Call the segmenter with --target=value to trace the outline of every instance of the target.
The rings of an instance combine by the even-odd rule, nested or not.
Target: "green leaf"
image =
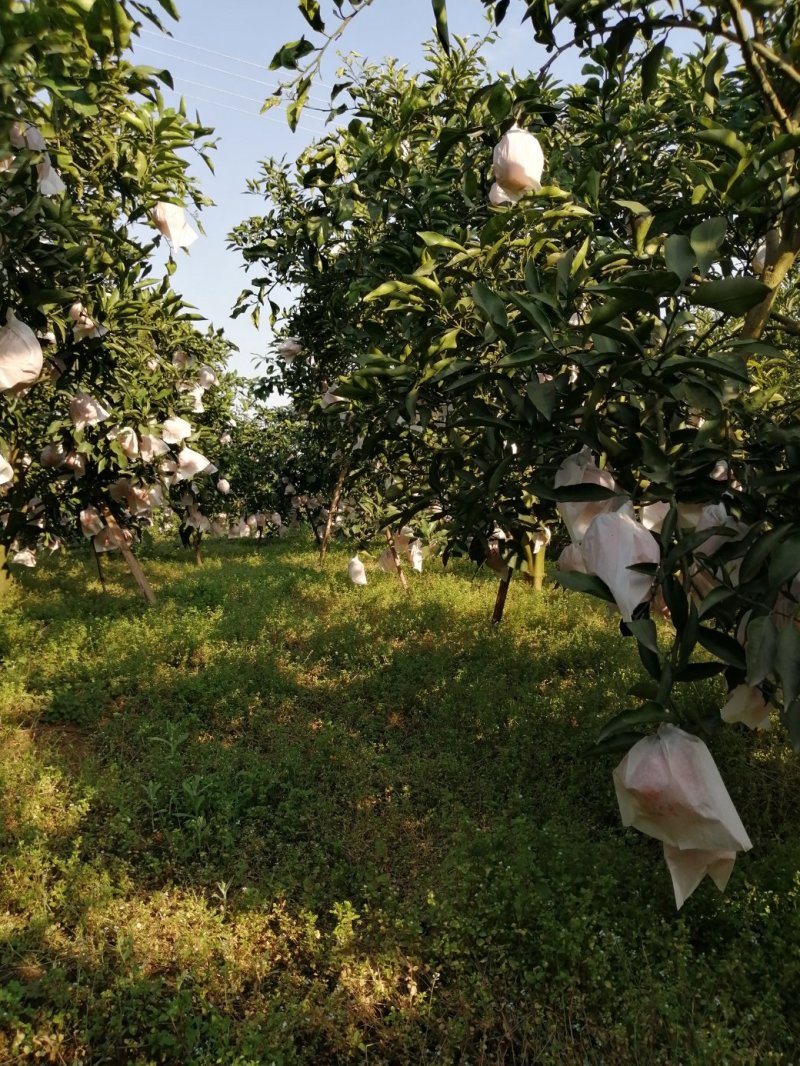
[[[718,630],[713,630],[700,625],[697,632],[699,643],[709,652],[728,665],[744,670],[746,666],[745,656],[742,647],[733,638]]]
[[[306,56],[315,50],[314,44],[303,37],[301,39],[283,45],[273,57],[270,63],[269,70],[283,69],[296,70],[300,61]]]
[[[682,285],[691,273],[695,264],[695,254],[688,238],[681,235],[673,234],[666,239],[664,247],[665,262],[668,270],[675,273],[680,279]]]
[[[510,293],[510,299],[525,315],[534,325],[538,327],[546,338],[551,341],[554,339],[550,322],[545,312],[539,303],[534,299],[530,299],[514,293]]]
[[[682,683],[693,683],[705,680],[718,675],[726,669],[725,664],[721,662],[701,662],[697,663],[689,663],[678,669],[675,676],[676,681]]]
[[[504,302],[482,282],[476,282],[472,287],[471,294],[474,301],[491,324],[502,330],[508,328],[508,320]]]
[[[689,296],[694,304],[711,308],[733,316],[742,316],[749,310],[764,300],[771,290],[758,279],[747,277],[731,277],[720,280],[701,283]]]
[[[759,163],[762,164],[772,158],[786,152],[792,151],[800,146],[800,133],[791,133],[781,135],[770,143],[760,154],[758,158]]]
[[[606,602],[615,603],[613,596],[608,588],[602,580],[596,576],[585,574],[575,571],[564,571],[557,574],[557,583],[565,588],[586,594],[592,595]]]
[[[559,487],[552,490],[552,497],[558,502],[592,502],[605,501],[619,497],[620,493],[601,485],[586,483]]]
[[[768,570],[770,584],[773,588],[777,588],[794,578],[800,571],[800,535],[795,534],[777,547],[770,559]]]
[[[731,130],[720,128],[712,128],[699,131],[695,134],[696,139],[701,142],[721,147],[740,158],[746,157],[748,153],[747,147]]]
[[[647,216],[651,214],[650,209],[638,201],[622,199],[615,199],[613,202],[628,210],[637,216]]]
[[[450,56],[450,44],[448,24],[446,0],[432,0],[433,14],[434,12],[437,36],[446,54]]]
[[[641,726],[648,726],[664,722],[675,721],[675,715],[654,701],[648,701],[638,708],[624,710],[608,721],[602,728],[598,736],[598,744],[618,735],[630,731],[632,727]]]
[[[599,742],[589,749],[586,753],[595,756],[625,753],[631,749],[637,742],[643,739],[643,734],[631,731],[613,735],[603,742]]]
[[[497,81],[492,87],[487,103],[488,110],[498,124],[502,123],[509,115],[512,109],[513,101],[511,94],[505,84],[501,81]]]
[[[757,538],[749,549],[742,562],[739,579],[743,583],[748,582],[757,575],[762,566],[772,554],[777,547],[787,536],[792,529],[791,524],[785,524]],[[800,557],[796,557],[798,569],[800,569]]]
[[[321,17],[320,6],[318,0],[298,0],[298,5],[301,12],[306,20],[313,29],[318,32],[324,32],[325,28],[325,24]]]
[[[718,216],[705,221],[692,229],[689,238],[701,274],[705,275],[713,264],[718,258],[718,251],[724,239],[728,223],[724,217]]]
[[[295,96],[288,104],[286,110],[287,121],[292,131],[296,131],[297,126],[308,98],[311,85],[311,79],[307,78],[302,78],[297,86]]]
[[[431,231],[418,231],[417,234],[428,247],[441,247],[459,252],[465,253],[466,249],[452,239],[444,235]]]
[[[774,668],[783,688],[784,707],[786,711],[800,694],[800,633],[793,624],[787,624],[778,633],[775,650]]]
[[[410,293],[414,291],[415,286],[408,283],[395,280],[391,280],[383,283],[363,297],[364,302],[370,302],[384,296]]]
[[[735,590],[724,586],[720,586],[711,590],[710,593],[704,597],[700,605],[699,612],[699,617],[704,617],[714,611],[716,607],[725,602],[735,595]]]
[[[639,643],[644,645],[649,650],[658,655],[657,632],[655,624],[651,619],[642,619],[634,621],[627,622],[626,625]]]
[[[772,673],[778,634],[771,616],[760,616],[751,621],[747,627],[747,642],[746,655],[747,683],[752,686],[760,684]]]
[[[619,279],[622,286],[626,288],[646,292],[654,296],[664,296],[673,294],[683,281],[674,270],[651,270],[649,271],[635,271],[627,273]]]
[[[547,421],[551,420],[555,406],[556,398],[556,387],[554,381],[539,382],[535,377],[528,383],[527,393],[530,400]]]
[[[662,40],[653,46],[644,58],[641,67],[641,91],[642,99],[646,102],[656,87],[659,68],[666,44],[666,40]]]

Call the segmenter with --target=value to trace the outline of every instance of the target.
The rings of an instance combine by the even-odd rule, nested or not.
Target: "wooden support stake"
[[[406,577],[401,565],[400,559],[397,552],[393,534],[388,527],[385,530],[386,538],[390,552],[395,564],[398,577],[401,587],[406,594],[408,593],[408,586]]]
[[[546,549],[544,544],[538,552],[534,554],[533,559],[534,563],[533,572],[533,587],[535,591],[541,591],[543,587],[543,583],[545,574],[545,557]]]
[[[107,523],[115,535],[115,539],[135,581],[146,602],[150,605],[155,605],[155,595],[139,563],[128,546],[121,530],[114,516],[108,507],[104,505],[103,512]]]
[[[4,546],[0,544],[0,600],[10,591],[12,584],[12,578],[10,570],[8,566],[6,550]]]
[[[100,553],[98,552],[94,543],[94,539],[93,537],[91,542],[92,548],[92,553],[94,558],[98,579],[101,585],[103,592],[107,594],[107,588],[101,562]]]
[[[322,542],[322,538],[318,530],[313,513],[309,508],[305,508],[306,518],[310,525],[315,538],[316,545],[320,549]],[[294,529],[298,528],[296,512],[292,511],[292,515],[294,522],[292,528]]]
[[[497,625],[502,621],[508,590],[513,573],[510,567],[508,567],[506,576],[500,580],[494,609],[492,619],[492,624]]]
[[[325,528],[320,546],[320,560],[324,559],[330,542],[332,526],[337,512],[346,477],[349,471],[350,461],[350,455],[343,462],[334,491]]]

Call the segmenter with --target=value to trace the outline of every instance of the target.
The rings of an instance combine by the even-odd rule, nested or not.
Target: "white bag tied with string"
[[[350,559],[348,566],[348,574],[353,584],[361,586],[367,585],[367,578],[364,566],[357,555]]]
[[[702,739],[666,722],[660,726],[657,735],[644,738],[635,744],[614,770],[613,778],[623,825],[631,826],[663,842],[665,856],[672,878],[678,910],[708,872],[721,891],[725,888],[738,851],[748,851],[752,845],[711,754]]]
[[[537,139],[515,123],[503,136],[494,148],[493,157],[494,180],[505,194],[521,194],[528,190],[539,190],[545,160],[542,149]]]
[[[159,202],[151,213],[152,220],[156,227],[170,242],[174,249],[188,248],[197,240],[199,235],[188,223],[184,207],[166,202]]]
[[[104,408],[102,404],[87,394],[79,392],[71,400],[69,406],[69,414],[76,428],[80,430],[97,425],[110,417],[110,412]]]
[[[37,380],[41,373],[43,365],[43,355],[41,345],[34,332],[9,309],[6,318],[6,324],[0,331],[0,392],[21,390],[30,386]]]
[[[275,346],[276,351],[289,365],[303,352],[303,348],[298,338],[290,337],[278,342]]]
[[[97,553],[112,552],[125,547],[129,547],[132,542],[132,535],[129,530],[118,527],[114,528],[108,527],[104,527],[93,539],[94,548]]]
[[[164,421],[162,428],[162,435],[163,441],[167,444],[177,444],[189,437],[192,433],[192,427],[190,423],[184,419],[179,417],[173,417]]]
[[[79,519],[83,535],[87,538],[94,536],[100,533],[104,527],[103,522],[97,509],[92,506],[88,506],[80,512]]]
[[[66,191],[66,187],[58,172],[52,165],[49,154],[45,153],[42,161],[37,164],[38,190],[43,196],[49,197],[62,196]]]
[[[423,556],[421,544],[419,540],[414,540],[409,549],[409,559],[414,570],[419,573],[422,573],[423,569]]]
[[[123,427],[118,430],[112,432],[108,434],[108,439],[112,440],[116,440],[124,454],[129,458],[132,459],[139,455],[139,443],[136,432],[132,427]]]
[[[177,459],[177,468],[176,472],[178,480],[190,480],[200,473],[206,472],[211,473],[210,469],[213,465],[207,458],[200,453],[188,447],[184,447],[179,453]]]
[[[524,193],[515,193],[510,190],[504,188],[495,181],[490,188],[489,197],[489,202],[494,206],[499,207],[517,203],[521,198]]]
[[[393,574],[397,573],[398,569],[396,561],[391,549],[387,547],[379,557],[378,564],[383,571],[387,573]]]
[[[23,549],[15,553],[9,560],[10,565],[20,566],[28,568],[34,568],[37,564],[35,554],[31,549]]]
[[[73,334],[76,342],[86,339],[95,339],[100,338],[108,333],[107,328],[98,324],[91,318],[81,302],[74,302],[69,309],[69,315],[73,323]]]
[[[555,475],[554,484],[556,488],[581,485],[596,485],[616,492],[620,491],[610,470],[598,468],[589,448],[583,447],[581,451],[565,458]],[[612,497],[606,500],[558,503],[557,509],[574,544],[581,544],[591,523],[597,515],[614,511],[619,505],[621,499]]]
[[[140,455],[142,460],[147,463],[153,462],[157,458],[169,453],[169,449],[166,443],[159,437],[149,434],[143,434],[140,439],[139,446]]]
[[[660,548],[653,535],[627,513],[618,511],[608,514],[600,514],[592,521],[583,540],[581,548],[587,573],[597,575],[609,588],[625,622],[630,621],[637,606],[649,598],[653,581],[652,576],[631,570],[629,566],[646,563],[658,564],[660,560]]]
[[[571,543],[564,548],[559,557],[556,564],[560,571],[570,572],[588,573],[582,550],[579,545]]]
[[[740,722],[753,730],[767,731],[771,729],[770,714],[770,707],[760,689],[746,684],[740,684],[729,693],[729,697],[721,712],[722,720],[729,724]]]

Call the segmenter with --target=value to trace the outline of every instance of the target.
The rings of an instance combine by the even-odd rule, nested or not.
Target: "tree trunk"
[[[10,591],[12,584],[12,577],[7,562],[7,554],[4,546],[0,544],[0,600]]]
[[[792,267],[800,251],[800,225],[796,228],[787,221],[783,235],[776,239],[774,230],[768,233],[766,266],[762,278],[763,282],[770,288],[770,292],[762,302],[751,309],[747,314],[741,336],[746,339],[759,339],[768,321],[781,284]]]
[[[506,576],[500,580],[496,598],[495,605],[492,617],[492,625],[498,625],[502,620],[509,587],[513,572],[508,566]]]
[[[324,559],[329,545],[332,527],[350,465],[350,455],[344,461],[341,468],[334,491],[329,512],[320,546],[320,560]]]
[[[91,545],[98,579],[104,593],[107,593],[107,588],[100,555],[96,548],[93,537],[91,543]]]
[[[385,530],[386,538],[390,552],[395,564],[398,577],[401,587],[405,593],[408,593],[408,586],[405,574],[402,569],[400,560],[396,548],[393,535],[388,526]]]
[[[203,558],[201,550],[202,532],[198,530],[195,533],[192,539],[192,546],[194,550],[194,556],[195,564],[199,566],[203,565]]]
[[[150,605],[155,605],[155,596],[151,587],[138,562],[125,541],[120,528],[114,516],[108,507],[104,505],[103,510],[107,524],[116,535],[116,539],[123,557],[145,601]]]

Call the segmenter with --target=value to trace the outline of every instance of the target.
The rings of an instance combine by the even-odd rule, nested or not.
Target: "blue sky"
[[[257,372],[253,357],[265,354],[271,335],[267,322],[257,332],[246,317],[230,320],[230,311],[246,280],[237,255],[226,249],[226,234],[241,220],[262,210],[263,201],[246,193],[246,179],[257,176],[259,161],[270,156],[291,160],[324,129],[321,115],[306,111],[296,134],[291,133],[279,109],[259,116],[260,105],[277,82],[276,73],[268,70],[270,60],[282,43],[300,37],[308,28],[291,0],[177,0],[182,20],[171,24],[171,40],[148,27],[142,34],[133,53],[136,62],[170,69],[177,93],[184,97],[191,114],[196,108],[205,124],[214,127],[220,144],[214,155],[215,175],[203,167],[198,171],[205,192],[217,205],[202,212],[205,235],[188,253],[180,252],[174,282],[181,293],[241,348],[230,365],[245,376]],[[349,26],[341,47],[377,62],[389,54],[416,70],[423,66],[423,42],[433,33],[430,0],[377,0]],[[493,68],[526,72],[537,69],[547,57],[533,40],[530,24],[518,24],[524,6],[512,4],[499,39],[486,54]],[[449,0],[450,33],[484,35],[488,27],[480,0]],[[312,103],[322,106],[327,100],[325,87],[333,84],[338,59],[332,56],[312,94]],[[578,71],[562,65],[558,72],[562,79],[577,78]],[[332,5],[323,0],[323,11]]]

